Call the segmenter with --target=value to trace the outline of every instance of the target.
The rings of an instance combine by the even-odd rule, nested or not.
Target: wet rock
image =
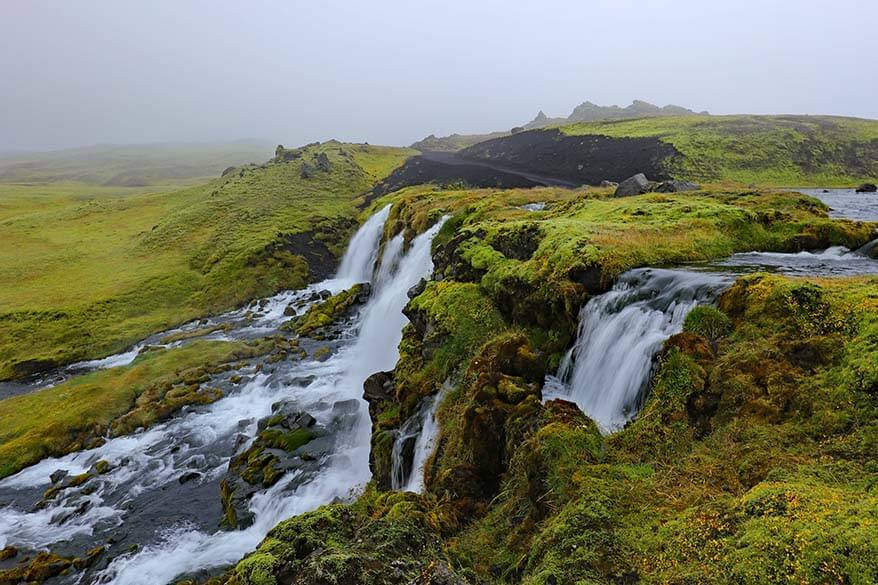
[[[394,372],[392,371],[374,373],[366,379],[363,384],[364,392],[363,398],[368,402],[370,416],[373,422],[380,416],[387,404],[391,402],[395,397],[394,384]]]
[[[694,182],[679,180],[670,180],[666,181],[662,181],[655,189],[656,192],[665,193],[696,191],[701,189],[700,185]]]
[[[621,182],[614,193],[614,197],[621,197],[639,195],[648,192],[650,184],[646,176],[642,173],[639,173]]]
[[[94,473],[101,475],[105,474],[110,471],[111,467],[109,463],[105,460],[99,460],[94,464],[93,469]]]
[[[69,471],[60,469],[53,472],[50,476],[50,480],[52,484],[57,484],[69,475]]]
[[[81,571],[92,567],[104,553],[106,549],[104,546],[98,546],[88,551],[84,557],[74,559],[73,564],[76,569]]]
[[[258,432],[256,437],[246,450],[236,455],[230,460],[227,474],[220,484],[221,497],[224,513],[222,524],[230,528],[245,528],[252,524],[254,517],[249,508],[249,502],[253,495],[276,484],[283,477],[294,470],[298,472],[286,489],[292,489],[309,480],[320,471],[322,462],[334,449],[336,428],[346,426],[343,420],[348,407],[342,404],[337,412],[333,410],[334,418],[328,426],[321,425],[309,413],[301,411],[294,402],[279,402],[272,405],[272,414],[257,423]]]
[[[194,471],[190,471],[183,474],[177,479],[180,484],[185,484],[191,481],[195,480],[200,479],[202,474],[198,472]]]
[[[864,183],[857,187],[856,190],[857,193],[873,193],[878,192],[878,185],[871,183]]]
[[[0,561],[8,560],[16,557],[18,553],[17,548],[12,546],[7,546],[0,550]]]
[[[425,291],[427,283],[427,279],[421,278],[418,283],[413,286],[407,291],[407,295],[409,299],[413,299],[421,294]]]

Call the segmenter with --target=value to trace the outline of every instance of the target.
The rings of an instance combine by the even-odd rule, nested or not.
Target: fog
[[[505,129],[529,121],[540,108],[550,115],[567,115],[580,101],[624,105],[636,98],[662,105],[673,103],[713,113],[816,113],[878,118],[878,72],[874,26],[878,16],[876,0],[795,1],[739,0],[721,2],[628,0],[586,1],[350,1],[82,0],[0,0],[0,149],[51,149],[91,144],[224,140],[262,138],[291,145],[332,138],[388,144],[408,144],[426,135]]]

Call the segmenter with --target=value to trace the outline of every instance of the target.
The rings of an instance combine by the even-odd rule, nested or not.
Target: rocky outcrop
[[[254,441],[243,451],[234,456],[230,461],[227,475],[220,485],[223,513],[222,525],[231,528],[246,528],[255,520],[249,508],[249,501],[255,493],[274,485],[283,477],[293,471],[298,472],[284,489],[291,490],[308,481],[320,472],[324,461],[333,451],[335,431],[353,423],[359,409],[355,400],[338,402],[332,407],[333,419],[329,426],[320,425],[309,413],[300,411],[294,402],[284,402],[273,404],[271,415],[258,422],[258,432]]]
[[[335,295],[331,295],[328,291],[317,291],[307,301],[313,303],[304,314],[284,324],[283,329],[292,331],[301,336],[306,336],[315,339],[326,339],[335,337],[343,331],[343,321],[352,315],[356,310],[367,302],[371,294],[371,285],[367,283],[359,283],[350,288]],[[287,307],[293,314],[297,307]]]
[[[857,193],[875,193],[878,189],[878,185],[871,183],[864,183],[857,187],[856,190]]]

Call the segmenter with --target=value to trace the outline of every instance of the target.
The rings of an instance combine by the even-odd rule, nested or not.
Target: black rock
[[[61,481],[69,475],[69,471],[60,469],[53,472],[50,476],[50,480],[52,484],[56,484]]]
[[[413,299],[423,293],[426,287],[427,283],[426,279],[422,278],[419,282],[412,287],[407,291],[407,295],[409,299]]]
[[[648,192],[650,183],[643,173],[639,173],[621,182],[616,189],[614,196],[617,197],[621,197],[637,195]]]
[[[865,183],[856,188],[856,193],[873,193],[878,192],[878,186],[872,183]]]
[[[659,184],[655,190],[656,192],[665,193],[679,192],[692,191],[696,191],[702,189],[699,184],[692,182],[680,180],[670,180],[668,181],[664,181]]]
[[[394,371],[388,371],[386,372],[378,372],[368,377],[363,384],[364,392],[364,398],[369,404],[369,410],[372,420],[375,421],[382,411],[383,403],[391,400],[394,396]]]
[[[191,471],[183,474],[178,478],[179,484],[184,484],[189,482],[193,480],[199,479],[201,477],[201,473],[195,471]]]
[[[331,170],[332,166],[330,161],[328,157],[325,153],[321,152],[315,158],[315,163],[317,167],[320,171],[327,172]]]

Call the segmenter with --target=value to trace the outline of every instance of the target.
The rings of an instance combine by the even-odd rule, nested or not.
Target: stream
[[[431,244],[445,218],[414,239],[406,251],[401,234],[380,246],[389,205],[369,218],[352,238],[335,278],[295,291],[287,291],[231,312],[153,335],[120,354],[76,364],[25,382],[0,384],[0,398],[47,387],[84,372],[130,364],[145,347],[173,347],[186,343],[186,333],[209,330],[198,339],[252,339],[285,334],[279,327],[294,314],[301,315],[315,302],[360,282],[372,283],[371,297],[331,341],[300,340],[308,355],[270,364],[263,357],[249,359],[238,369],[214,375],[205,384],[223,390],[224,397],[210,405],[186,407],[171,420],[127,436],[110,439],[100,447],[44,460],[0,482],[0,549],[6,546],[80,556],[97,545],[106,544],[108,552],[90,569],[52,581],[58,583],[162,584],[183,576],[206,577],[233,563],[255,548],[277,522],[336,500],[349,501],[369,479],[370,420],[362,394],[363,381],[374,372],[393,369],[397,360],[408,290],[432,273]],[[741,272],[764,270],[794,275],[841,276],[878,273],[878,262],[856,251],[834,247],[820,252],[736,254],[722,261],[676,269],[641,268],[625,272],[609,292],[592,298],[581,310],[578,336],[555,376],[547,376],[543,399],[562,398],[573,401],[607,433],[620,429],[637,414],[647,391],[654,358],[666,339],[681,330],[686,314],[698,304],[713,303]],[[228,473],[230,459],[253,443],[260,421],[283,405],[291,405],[331,431],[318,466],[292,469],[270,488],[256,492],[248,502],[253,524],[237,530],[218,529],[222,512],[219,483]],[[439,433],[435,413],[443,395],[426,398],[414,416],[405,422],[393,446],[393,489],[422,492],[424,467]],[[833,214],[855,219],[878,220],[878,197],[810,191],[833,207]],[[93,470],[97,461],[107,461],[108,470],[41,503],[56,471],[71,477]],[[326,348],[330,354],[317,358],[315,350]]]
[[[263,358],[250,359],[242,368],[214,376],[204,384],[223,389],[225,397],[207,406],[186,407],[172,420],[131,435],[110,439],[100,447],[44,460],[0,482],[0,549],[9,545],[32,550],[49,549],[58,554],[80,556],[96,545],[109,543],[101,562],[87,571],[54,580],[59,583],[161,584],[184,575],[201,576],[233,563],[255,547],[278,521],[336,500],[349,500],[370,477],[368,465],[370,422],[362,393],[363,380],[374,371],[393,368],[398,357],[397,348],[406,319],[401,311],[408,299],[406,292],[432,271],[431,244],[443,221],[416,237],[404,253],[401,238],[388,241],[380,268],[375,271],[381,237],[389,210],[388,206],[370,218],[352,239],[336,277],[298,291],[289,291],[219,317],[157,335],[125,353],[79,366],[81,371],[129,363],[135,350],[176,331],[224,325],[213,338],[244,339],[281,334],[279,327],[288,318],[283,311],[292,304],[299,315],[320,298],[319,291],[339,292],[362,280],[371,281],[374,290],[363,308],[345,325],[341,337],[328,343],[329,358],[314,358],[314,349],[328,345],[301,340],[309,356],[267,364]],[[226,475],[231,457],[246,448],[256,435],[258,421],[270,415],[280,402],[307,413],[331,432],[331,449],[319,462],[319,472],[295,468],[268,489],[255,493],[249,503],[253,524],[240,530],[219,530],[221,510],[219,482]],[[51,501],[39,503],[52,475],[60,470],[72,477],[90,470],[102,459],[110,469],[79,486],[69,487]],[[244,377],[238,385],[230,384],[232,374]]]
[[[877,244],[873,241],[859,250],[836,247],[814,252],[785,253],[753,252],[735,254],[723,260],[676,269],[639,268],[623,273],[610,291],[592,298],[581,308],[576,341],[562,359],[556,374],[547,376],[543,392],[544,400],[559,398],[574,402],[607,433],[619,430],[637,414],[646,396],[656,355],[669,337],[681,331],[687,313],[698,304],[712,304],[739,274],[758,271],[773,272],[793,276],[839,277],[878,273],[878,261],[865,254]],[[829,190],[818,189],[803,191],[822,200],[831,207],[830,215],[864,221],[878,221],[878,196],[843,189]]]

